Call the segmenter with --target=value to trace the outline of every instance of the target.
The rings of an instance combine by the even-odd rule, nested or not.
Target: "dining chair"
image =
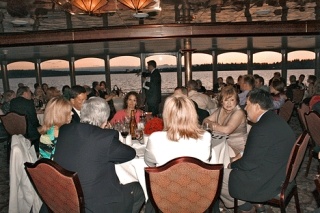
[[[37,192],[42,199],[45,204],[47,205],[49,212],[59,212],[80,213],[85,212],[85,208],[84,197],[81,185],[78,176],[76,172],[69,171],[63,168],[58,164],[52,160],[43,158],[34,163],[34,164],[27,162],[24,165],[29,178]]]
[[[8,140],[7,141],[7,160],[9,163],[11,146],[11,141],[12,135],[16,135],[20,134],[25,136],[27,132],[27,119],[25,115],[20,114],[13,112],[8,112],[7,114],[0,116],[0,118],[4,128],[8,134],[9,136]]]
[[[294,195],[294,199],[295,197],[296,212],[299,213],[301,212],[299,201],[297,185],[295,178],[296,178],[298,171],[301,165],[304,158],[305,153],[310,137],[307,131],[304,131],[298,138],[295,143],[291,151],[290,156],[288,160],[285,179],[281,186],[280,193],[275,197],[267,201],[263,202],[263,203],[279,207],[282,213],[286,213],[286,207]],[[238,212],[238,203],[237,199],[234,200],[235,206],[234,212]]]
[[[297,89],[293,89],[293,97],[292,102],[294,102],[296,106],[300,106],[299,105],[302,101],[304,96],[305,90]]]
[[[205,212],[208,208],[211,213],[215,201],[219,198],[222,184],[223,168],[223,164],[207,164],[195,158],[189,157],[180,157],[170,161],[163,165],[158,167],[149,167],[145,168],[146,183],[148,195],[150,200],[158,213],[159,211],[166,213],[170,212],[179,213],[196,213]]]
[[[287,99],[289,100],[286,100],[284,104],[281,107],[278,112],[278,115],[283,118],[286,122],[289,122],[294,109],[294,104],[291,100]]]
[[[314,153],[319,153],[320,151],[320,133],[319,129],[320,123],[320,114],[315,111],[311,111],[304,115],[306,123],[307,131],[309,132],[311,139],[312,143],[311,147],[309,151],[309,158],[306,170],[305,176],[307,177],[309,172],[313,156],[314,156]]]
[[[303,131],[306,130],[307,130],[306,122],[305,118],[305,114],[309,112],[310,111],[309,106],[304,103],[301,103],[299,107],[297,109],[298,115]]]

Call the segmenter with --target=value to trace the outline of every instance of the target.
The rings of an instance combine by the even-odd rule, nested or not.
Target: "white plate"
[[[12,24],[16,26],[24,26],[28,24],[28,22],[24,20],[15,20],[11,21]]]

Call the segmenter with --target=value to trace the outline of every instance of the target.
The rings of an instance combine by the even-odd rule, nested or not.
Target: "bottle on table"
[[[136,122],[134,110],[131,110],[130,125],[130,133],[132,137],[132,139],[135,139],[136,138],[135,135],[136,130],[137,126],[137,122]]]

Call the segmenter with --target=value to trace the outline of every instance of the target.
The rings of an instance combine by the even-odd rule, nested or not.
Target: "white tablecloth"
[[[120,183],[125,184],[137,181],[140,183],[144,192],[147,201],[148,197],[146,187],[144,168],[148,166],[145,164],[143,155],[145,150],[145,145],[140,144],[134,140],[132,146],[137,152],[137,157],[132,160],[125,163],[115,165],[116,172],[120,181]],[[212,156],[210,162],[212,164],[220,164],[220,163],[224,164],[224,167],[227,167],[230,162],[229,152],[231,148],[226,145],[226,136],[216,136],[218,137],[213,137],[212,142]]]

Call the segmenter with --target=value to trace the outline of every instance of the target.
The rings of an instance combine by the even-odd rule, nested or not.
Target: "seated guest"
[[[101,81],[100,84],[100,88],[99,93],[101,98],[105,99],[108,103],[110,108],[110,115],[109,120],[111,120],[116,113],[116,110],[114,105],[113,98],[117,95],[114,93],[110,92],[110,91],[107,87],[107,85],[105,81]]]
[[[233,86],[227,86],[222,89],[220,95],[218,98],[218,109],[215,111],[208,117],[202,122],[208,123],[213,131],[221,132],[229,135],[227,141],[228,145],[232,148],[234,152],[237,157],[241,157],[245,147],[247,136],[247,127],[246,116],[244,112],[238,104],[239,100],[237,93]]]
[[[281,73],[279,72],[274,72],[274,76],[270,79],[268,85],[271,86],[271,84],[274,79],[278,79],[284,83],[284,85],[286,85],[286,81],[282,76],[281,78]]]
[[[202,124],[203,120],[207,117],[209,116],[209,112],[206,110],[200,109],[197,104],[197,103],[193,101],[198,116],[198,120],[199,124]],[[184,95],[188,96],[188,92],[187,88],[183,87],[176,87],[174,91],[174,95]]]
[[[286,99],[287,99],[287,96],[286,96],[284,91],[285,85],[282,81],[278,79],[274,79],[271,83],[270,87],[270,91],[273,101],[273,105],[274,105],[273,109],[278,110],[276,109],[280,109],[283,104],[284,104]]]
[[[217,93],[221,91],[222,87],[226,86],[225,85],[224,81],[223,83],[223,78],[222,77],[218,77],[217,81],[218,82],[214,84],[213,88],[213,92]]]
[[[292,75],[289,77],[290,85],[287,86],[286,91],[286,95],[288,99],[293,100],[293,90],[298,89],[300,89],[299,85],[297,84],[296,77],[295,75]]]
[[[202,84],[201,80],[199,79],[196,80],[197,84],[197,92],[204,93],[206,93],[206,89]]]
[[[264,79],[263,77],[258,75],[258,76],[255,77],[255,88],[263,89],[264,90],[268,92],[269,92],[269,87],[266,85],[264,85]]]
[[[131,116],[131,111],[134,110],[136,122],[138,123],[140,120],[140,116],[142,115],[142,111],[137,108],[140,104],[139,94],[133,91],[127,93],[124,99],[123,110],[121,110],[117,111],[110,122],[112,125],[116,123],[117,122],[122,121],[126,116],[129,117]]]
[[[58,97],[61,96],[61,92],[55,87],[49,87],[46,92],[45,101],[45,103],[48,103],[50,100],[51,99],[54,97]]]
[[[247,98],[247,94],[254,88],[255,84],[255,80],[252,75],[245,75],[241,77],[243,78],[238,79],[240,80],[239,85],[240,83],[240,87],[241,93],[238,94],[239,98],[239,104],[242,109],[245,107],[246,102]]]
[[[310,110],[313,110],[314,105],[319,102],[320,102],[320,81],[319,79],[315,82],[314,87],[314,94],[311,98],[309,104]]]
[[[193,102],[184,95],[172,95],[167,98],[165,102],[163,111],[164,131],[154,132],[149,137],[144,157],[146,164],[151,167],[160,166],[177,157],[188,156],[197,158],[205,162],[208,162],[210,157],[211,137],[210,133],[203,130],[199,127],[197,116]],[[149,213],[155,211],[150,201],[148,201],[146,205],[146,213]]]
[[[59,128],[63,125],[71,122],[72,116],[72,106],[70,101],[61,96],[59,97],[55,97],[50,100],[47,104],[44,113],[43,125],[40,127],[38,129],[41,135],[39,148],[40,152],[40,158],[44,158],[53,159],[55,150],[55,146],[57,142],[57,138],[59,133]]]
[[[303,82],[305,78],[305,75],[304,74],[300,74],[300,75],[296,83],[297,83],[300,88],[300,89],[304,90],[306,87],[304,83]]]
[[[254,207],[250,202],[262,203],[276,196],[280,193],[280,186],[284,181],[286,173],[286,168],[289,157],[295,141],[295,135],[289,124],[270,110],[273,106],[272,99],[269,93],[259,89],[253,89],[248,95],[246,108],[248,120],[254,123],[248,135],[243,157],[236,161],[229,164],[228,169],[224,169],[223,184],[221,194],[221,199],[227,208],[232,208],[234,205],[234,198],[239,199],[239,209],[243,212],[255,212]]]
[[[205,110],[210,111],[216,108],[216,105],[211,99],[208,95],[197,92],[197,82],[194,80],[190,80],[187,84],[188,93],[188,97],[197,103],[199,108]]]
[[[85,102],[81,109],[81,122],[64,125],[59,129],[58,144],[57,142],[54,160],[66,170],[77,171],[84,196],[86,212],[103,213],[139,213],[145,198],[142,188],[138,182],[134,182],[124,185],[120,184],[115,169],[115,164],[122,163],[132,160],[136,155],[135,150],[119,141],[119,133],[115,130],[104,128],[107,126],[110,109],[106,101],[99,97],[92,97]]]
[[[4,114],[8,113],[10,110],[10,104],[11,100],[15,98],[16,97],[16,93],[12,90],[6,90],[8,91],[4,92],[3,97],[4,102],[3,103],[1,106],[1,109],[3,113]]]
[[[73,113],[71,122],[75,122],[79,123],[80,121],[80,111],[83,104],[87,99],[87,95],[86,90],[85,88],[79,85],[76,85],[71,87],[69,97],[70,97],[70,101],[72,105],[72,111]]]
[[[93,97],[100,97],[100,92],[99,94],[100,86],[99,82],[95,81],[92,83],[91,93],[88,95],[88,98]]]
[[[193,102],[189,98],[184,95],[172,95],[167,98],[164,105],[163,113],[164,131],[156,132],[152,133],[149,137],[145,153],[145,161],[148,166],[160,166],[175,158],[183,156],[189,156],[194,157],[206,162],[208,161],[210,153],[211,135],[207,132],[201,129],[198,123],[197,116]]]
[[[34,103],[32,99],[32,95],[30,89],[26,86],[22,86],[18,88],[17,93],[16,92],[17,97],[11,100],[10,105],[10,111],[25,115],[26,115],[27,119],[27,136],[26,136],[35,146],[36,153],[37,152],[39,152],[39,142],[40,134],[37,129],[40,125],[38,120]]]
[[[315,93],[315,83],[317,79],[318,78],[314,75],[309,75],[307,80],[308,84],[307,91],[306,89],[304,100],[303,98],[303,103],[307,104],[308,106],[309,104],[309,103],[311,99],[311,98]]]
[[[45,94],[43,90],[42,89],[41,85],[39,83],[35,83],[34,86],[34,98],[35,102],[37,101],[41,102],[40,101],[43,103],[45,103]]]

